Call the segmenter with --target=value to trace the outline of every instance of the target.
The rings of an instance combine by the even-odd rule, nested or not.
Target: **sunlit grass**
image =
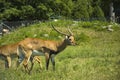
[[[38,65],[36,61],[31,75],[28,75],[28,74],[23,71],[25,70],[21,68],[18,70],[16,70],[16,68],[13,64],[12,67],[9,69],[4,69],[4,61],[2,60],[0,60],[1,65],[0,68],[0,80],[119,80],[120,78],[120,34],[119,36],[120,31],[119,29],[115,31],[111,32],[110,32],[106,30],[101,31],[97,31],[93,29],[80,27],[80,22],[77,27],[71,26],[73,32],[77,40],[78,45],[76,46],[71,46],[67,47],[64,51],[57,55],[55,59],[56,61],[56,69],[54,72],[52,69],[52,64],[50,63],[49,69],[47,72],[45,69],[45,60],[44,56],[42,57],[41,58],[43,66],[43,68],[41,71],[39,68],[39,63]],[[62,40],[60,39],[65,37],[61,35],[60,35],[54,31],[52,29],[49,25],[51,24],[49,23],[43,23],[39,24],[33,25],[30,27],[21,28],[13,32],[9,35],[5,35],[4,37],[0,39],[0,45],[12,43],[19,41],[23,39],[27,36],[28,37],[33,37],[45,39],[58,40]],[[58,29],[63,31],[66,32],[66,27],[64,27],[68,24],[64,22],[64,24],[60,23],[54,23]],[[89,26],[90,28],[92,24],[89,23],[89,24],[86,23],[86,25],[91,25]],[[72,24],[72,22],[68,20],[69,24]],[[14,60],[11,62],[15,64],[16,63]],[[45,34],[48,34],[48,36],[43,35]],[[105,23],[104,25],[108,25],[108,22],[107,24]],[[82,34],[83,37],[79,36]],[[63,27],[58,27],[61,25]],[[57,37],[60,36],[61,36],[61,38]]]

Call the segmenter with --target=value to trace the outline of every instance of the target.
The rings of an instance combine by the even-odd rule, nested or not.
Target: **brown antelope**
[[[4,45],[0,47],[0,55],[5,57],[5,64],[6,62],[5,66],[6,68],[10,68],[11,66],[11,60],[12,56],[17,57],[22,56],[23,57],[22,53],[21,55],[18,55],[18,48],[19,42],[17,43],[6,45]],[[40,63],[41,63],[40,58],[37,56],[34,57],[34,58],[40,65],[40,67],[42,67]],[[33,57],[31,57],[31,62],[33,65]],[[21,63],[21,60],[18,61]]]
[[[20,48],[24,51],[25,57],[23,61],[24,68],[25,66],[27,70],[27,65],[30,58],[30,56],[35,56],[35,55],[39,56],[44,55],[46,60],[46,70],[48,70],[49,62],[50,58],[53,66],[53,70],[55,70],[55,63],[54,56],[61,52],[62,51],[69,45],[75,45],[75,42],[73,34],[70,30],[69,28],[68,30],[70,34],[66,34],[57,30],[52,24],[53,29],[59,33],[64,35],[66,36],[64,40],[60,41],[45,40],[40,39],[36,38],[27,38],[23,40],[19,47],[22,47]],[[32,70],[31,68],[30,72]]]

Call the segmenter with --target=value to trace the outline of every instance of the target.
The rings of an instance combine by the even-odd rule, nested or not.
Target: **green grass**
[[[55,59],[56,61],[56,71],[53,71],[52,68],[52,64],[50,63],[49,69],[47,72],[45,69],[45,60],[44,56],[40,58],[42,58],[43,69],[41,70],[39,70],[39,66],[36,61],[35,64],[35,65],[31,75],[26,74],[21,67],[19,70],[14,70],[16,69],[15,62],[16,59],[15,58],[12,62],[13,64],[11,68],[9,69],[4,69],[4,61],[2,60],[0,60],[0,80],[119,80],[120,78],[120,34],[119,36],[120,30],[120,25],[113,24],[114,31],[112,32],[110,32],[106,30],[102,30],[100,26],[106,25],[110,25],[112,23],[100,22],[91,22],[91,24],[86,22],[86,23],[79,22],[77,25],[71,26],[69,27],[73,29],[72,30],[76,38],[78,45],[76,46],[71,46],[67,47],[64,51],[57,55]],[[15,31],[8,35],[6,35],[2,38],[0,39],[0,43],[1,45],[6,44],[17,42],[23,39],[27,36],[29,37],[33,37],[45,39],[56,40],[60,40],[60,39],[65,37],[61,35],[55,32],[50,26],[50,22],[45,22],[45,23],[38,24],[32,25],[29,27],[27,27],[21,28]],[[57,22],[51,22],[53,24],[60,30],[66,32],[66,30],[65,26],[68,25],[66,20],[66,24],[65,21],[61,21]],[[91,25],[96,26],[96,24],[99,28],[99,30],[95,28],[91,28]],[[80,25],[84,25],[85,24],[89,25],[89,27],[86,27]],[[73,22],[72,21],[68,21],[68,23],[72,25]],[[43,35],[45,34],[49,35],[47,36]]]

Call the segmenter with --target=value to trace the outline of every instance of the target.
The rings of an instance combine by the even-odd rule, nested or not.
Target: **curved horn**
[[[73,34],[69,27],[68,28],[68,32],[71,34],[69,35],[73,35]]]
[[[57,32],[64,35],[69,35],[67,34],[66,34],[57,30],[52,24],[52,28]]]

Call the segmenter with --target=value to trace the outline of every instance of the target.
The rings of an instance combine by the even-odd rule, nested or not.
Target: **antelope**
[[[69,34],[64,33],[58,30],[52,25],[52,28],[57,32],[61,34],[66,36],[64,40],[60,41],[45,40],[37,38],[27,38],[22,41],[24,43],[21,43],[19,47],[20,47],[23,52],[24,50],[25,59],[24,57],[23,64],[24,66],[27,70],[27,65],[29,60],[31,56],[37,56],[35,55],[39,56],[43,56],[41,55],[45,56],[46,64],[46,70],[48,70],[49,64],[49,62],[50,58],[53,66],[53,70],[55,70],[55,61],[54,59],[55,55],[56,55],[62,51],[69,45],[74,45],[76,44],[74,38],[73,34],[69,28],[68,29]],[[29,72],[31,72],[32,69],[31,68]]]
[[[0,46],[0,55],[5,57],[5,68],[10,68],[11,66],[11,59],[13,56],[16,57],[22,56],[23,57],[22,53],[21,55],[19,54],[18,53],[18,48],[19,42],[16,43],[7,45]],[[34,58],[34,60],[36,60],[40,65],[40,68],[42,68],[42,65],[39,63],[41,63],[41,61],[39,57],[37,56],[35,56],[35,57],[31,57],[31,63],[33,64],[34,63],[33,59]],[[21,63],[21,60],[18,61]]]

